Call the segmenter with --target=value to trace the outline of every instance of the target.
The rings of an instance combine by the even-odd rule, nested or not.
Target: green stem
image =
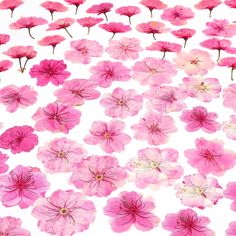
[[[27,58],[24,64],[24,67],[22,68],[23,72],[22,73],[25,71],[27,63],[29,60],[29,58]]]
[[[103,13],[105,17],[107,22],[108,22],[108,17],[106,13]]]
[[[56,46],[53,46],[53,51],[52,52],[54,56]]]
[[[155,40],[156,40],[155,33],[152,33],[152,35],[154,39]]]
[[[69,32],[67,28],[64,28],[68,35],[72,38],[74,37],[69,33]]]
[[[186,47],[187,41],[189,39],[184,39],[184,49]]]
[[[151,18],[153,18],[153,9],[150,9]]]
[[[209,18],[211,18],[212,14],[212,10],[214,9],[209,9]]]
[[[234,69],[232,66],[231,71],[231,81],[234,81],[233,75]]]
[[[113,33],[112,37],[108,40],[111,41],[114,37],[116,34],[117,33]]]
[[[32,36],[31,32],[31,28],[28,28],[28,32],[30,37],[33,39],[36,39]]]
[[[162,59],[160,60],[163,60],[165,58],[166,52],[165,50],[163,53]]]
[[[90,27],[88,27],[87,34],[88,36],[90,33]]]
[[[76,5],[75,15],[77,15],[79,6],[80,5]]]
[[[129,18],[129,24],[131,25],[132,24],[130,15],[128,18]]]
[[[218,49],[218,53],[217,62],[219,61],[221,55],[221,51],[222,50]]]
[[[10,9],[11,11],[11,18],[13,18],[14,9]]]
[[[22,74],[24,72],[22,66],[21,58],[18,58],[19,62],[20,70]]]
[[[50,11],[51,17],[52,22],[54,19],[53,12]]]

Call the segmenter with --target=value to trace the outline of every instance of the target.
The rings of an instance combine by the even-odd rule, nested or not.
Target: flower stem
[[[189,39],[184,39],[184,48],[186,48],[187,40]]]
[[[68,35],[72,38],[74,37],[69,33],[69,32],[67,28],[64,28]]]
[[[154,39],[155,40],[156,40],[155,33],[152,33],[152,35]]]
[[[90,33],[90,28],[92,27],[88,27],[87,34],[88,36]]]
[[[52,52],[54,56],[56,46],[53,46],[53,51]]]
[[[115,37],[116,33],[113,33],[112,37],[108,40],[110,41]]]
[[[23,66],[22,71],[23,69],[22,73],[25,71],[27,63],[29,60],[29,58],[27,58],[24,64],[24,68]]]
[[[234,81],[233,75],[234,69],[232,66],[231,71],[231,81]]]
[[[166,52],[165,50],[163,53],[163,55],[161,59],[162,60],[165,58]]]
[[[21,58],[18,58],[19,62],[20,70],[22,74],[24,72],[22,66]]]
[[[105,17],[107,22],[108,22],[108,17],[106,13],[103,13]]]
[[[13,18],[14,9],[10,9],[11,11],[11,18]]]
[[[212,14],[212,10],[214,9],[209,9],[209,18],[211,18]]]
[[[153,9],[150,9],[151,18],[153,18]]]
[[[53,12],[50,11],[51,17],[52,22],[54,19]]]
[[[74,6],[76,7],[75,14],[76,16],[78,12],[79,5]]]
[[[33,39],[36,39],[32,36],[31,32],[31,28],[28,28],[28,32],[30,37]]]
[[[218,53],[217,62],[219,61],[221,55],[221,51],[222,50],[218,49]]]
[[[128,18],[129,18],[129,24],[131,25],[132,24],[130,15]]]

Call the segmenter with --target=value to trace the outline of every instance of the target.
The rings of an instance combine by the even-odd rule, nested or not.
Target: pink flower
[[[182,25],[186,25],[188,19],[192,19],[194,16],[194,15],[193,11],[189,8],[179,5],[176,6],[172,8],[168,8],[164,10],[161,16],[161,19],[168,21],[172,24],[178,26]]]
[[[197,49],[193,49],[189,52],[182,52],[178,53],[176,58],[174,60],[176,67],[180,69],[184,70],[185,73],[189,75],[203,75],[207,73],[208,73],[208,71],[214,68],[215,64],[212,60],[211,57],[211,56],[208,52]]]
[[[146,57],[141,61],[137,61],[134,65],[132,71],[132,78],[138,81],[143,85],[147,85],[158,86],[164,83],[171,83],[171,77],[176,75],[177,71],[172,64],[172,63],[166,60],[157,59],[153,57]]]
[[[7,43],[7,41],[8,43],[10,39],[10,35],[6,34],[0,34],[0,46]]]
[[[178,38],[180,38],[184,40],[184,46],[183,46],[185,49],[188,39],[192,37],[196,32],[194,29],[184,28],[181,29],[172,31],[171,33],[177,37]]]
[[[119,14],[119,15],[126,16],[128,17],[130,25],[131,23],[131,17],[135,15],[138,15],[141,11],[139,7],[133,6],[126,6],[122,7],[119,7],[118,10],[117,8],[115,12]]]
[[[68,131],[78,125],[80,121],[81,112],[77,110],[72,107],[57,103],[51,103],[46,106],[46,107],[42,108],[42,107],[38,108],[37,112],[34,114],[32,118],[36,121],[35,128],[38,131],[42,131],[47,130],[53,132],[62,132],[66,134],[70,132]]]
[[[231,8],[236,8],[236,1],[234,0],[225,0],[224,3]]]
[[[162,223],[162,226],[164,229],[172,232],[171,235],[176,236],[184,236],[182,235],[189,236],[214,236],[215,234],[212,230],[207,227],[207,226],[210,222],[209,218],[204,216],[198,216],[197,213],[190,208],[182,210],[181,210],[177,213],[173,213],[165,215],[165,219]]]
[[[2,72],[6,71],[12,67],[13,63],[11,61],[7,60],[3,60],[1,61],[0,62],[0,72]]]
[[[86,100],[90,100],[97,99],[100,95],[100,94],[96,89],[95,91],[96,86],[92,81],[85,79],[75,79],[67,81],[63,84],[63,87],[55,91],[54,94],[57,98],[59,102],[63,103],[64,105],[79,106],[84,104]]]
[[[44,59],[46,60],[42,60],[39,65],[35,65],[31,68],[29,73],[32,79],[33,78],[37,78],[37,85],[40,86],[44,86],[48,84],[50,82],[55,85],[57,86],[64,83],[65,80],[69,77],[71,73],[67,71],[66,70],[67,66],[68,65],[64,64],[63,60],[50,60]]]
[[[15,9],[24,3],[22,0],[2,0],[0,4],[0,9],[4,10],[8,10],[8,8],[11,12],[11,17],[13,17],[13,13]]]
[[[9,216],[5,217],[0,218],[0,227],[1,231],[0,231],[2,235],[9,235],[29,236],[31,235],[29,231],[22,228],[21,227],[22,222],[21,219]]]
[[[46,170],[46,172],[51,173],[55,173],[68,172],[72,171],[75,164],[81,161],[86,155],[86,150],[80,145],[76,143],[76,142],[66,138],[56,138],[38,149],[37,157],[43,164]]]
[[[91,28],[99,23],[103,21],[103,18],[86,17],[85,17],[84,18],[78,19],[77,22],[83,27],[87,27],[88,29],[87,33],[89,36],[90,30]]]
[[[229,224],[229,228],[224,232],[226,232],[226,236],[232,236],[236,235],[236,221],[233,221]]]
[[[227,137],[231,139],[236,140],[236,117],[235,115],[231,115],[230,118],[230,120],[228,121],[223,122],[222,127],[223,131],[225,132]]]
[[[53,192],[51,196],[46,198],[42,198],[38,200],[35,206],[32,211],[32,215],[38,219],[38,226],[41,231],[54,235],[59,236],[71,236],[77,232],[81,232],[88,229],[90,224],[94,222],[96,212],[95,207],[92,201],[86,199],[81,193],[75,192],[72,190],[62,191],[64,190],[58,190]]]
[[[135,138],[139,140],[147,140],[147,142],[151,145],[158,145],[167,143],[169,134],[177,131],[173,118],[169,116],[164,115],[161,113],[157,113],[153,111],[149,111],[144,117],[140,119],[139,123],[132,126],[131,128],[135,130],[136,131],[134,135]]]
[[[25,108],[32,105],[36,103],[37,99],[37,92],[31,88],[32,87],[26,85],[21,87],[18,87],[14,85],[9,85],[0,89],[0,103],[1,103],[6,106],[8,112],[14,112],[19,108]]]
[[[50,12],[51,16],[52,21],[53,20],[54,12],[64,12],[68,10],[68,8],[61,3],[59,2],[50,1],[46,1],[41,4],[39,5],[41,6]]]
[[[223,3],[219,0],[210,0],[212,1],[205,0],[201,0],[201,1],[196,4],[195,3],[195,8],[201,10],[205,10],[205,9],[209,10],[209,16],[211,19],[211,16],[213,9],[220,5],[221,4]]]
[[[0,198],[4,206],[8,207],[12,207],[18,205],[22,208],[27,208],[32,205],[33,205],[36,200],[42,196],[44,196],[46,191],[49,189],[49,183],[46,178],[46,175],[40,171],[40,169],[32,167],[26,167],[19,165],[12,170],[8,174],[0,176]]]
[[[125,128],[125,123],[121,121],[113,120],[109,122],[97,121],[93,122],[93,123],[90,130],[90,134],[85,137],[84,140],[87,144],[94,145],[95,145],[99,144],[102,149],[107,153],[120,152],[125,150],[125,145],[129,143],[131,140],[130,136],[122,132]]]
[[[110,195],[114,191],[125,183],[125,179],[127,175],[125,168],[120,167],[118,161],[115,157],[107,156],[90,156],[78,163],[75,168],[71,177],[70,182],[83,191],[86,195],[90,196],[94,196],[102,197]]]
[[[213,112],[208,112],[207,109],[201,106],[196,106],[198,107],[195,107],[191,110],[187,110],[183,111],[181,117],[180,115],[180,120],[186,123],[185,129],[189,132],[197,131],[197,130],[201,129],[206,132],[209,133],[213,133],[219,130],[220,130],[221,126],[218,122],[215,121],[216,117],[217,119],[218,117],[217,113]]]
[[[120,22],[116,23],[118,22],[109,22],[111,23],[101,24],[98,26],[108,32],[111,32],[112,33],[112,37],[108,40],[112,40],[117,33],[125,33],[129,31],[131,31],[131,27],[128,25],[126,25]]]
[[[140,48],[140,40],[135,38],[130,38],[124,37],[119,40],[113,40],[109,42],[109,46],[107,47],[105,51],[113,58],[119,60],[124,60],[122,61],[129,60],[133,60],[138,58],[139,56],[139,52],[143,50],[141,46]]]
[[[44,46],[52,46],[53,50],[53,54],[54,54],[56,46],[65,40],[65,38],[59,35],[54,35],[52,36],[47,36],[43,38],[39,41],[38,42],[39,45]]]
[[[112,218],[111,223],[111,229],[115,232],[121,233],[129,230],[133,224],[137,229],[145,232],[151,230],[159,224],[160,219],[151,212],[156,208],[154,202],[150,199],[143,199],[143,196],[133,191],[131,192],[124,191],[120,193],[119,197],[110,198],[107,200],[107,204],[104,208],[104,214]]]
[[[197,207],[201,209],[203,209],[206,207],[211,207],[217,203],[219,199],[223,198],[223,191],[221,187],[218,183],[216,179],[212,177],[206,177],[205,175],[197,174],[192,174],[194,175],[189,175],[184,177],[184,179],[182,183],[176,185],[175,187],[177,191],[176,195],[181,201],[185,206],[193,207]]]
[[[83,4],[86,0],[66,0],[64,1],[71,5],[74,5],[76,9],[75,14],[77,14],[79,6]]]
[[[146,7],[147,8],[148,8],[151,14],[151,17],[153,17],[153,10],[161,10],[167,7],[168,6],[159,0],[155,0],[149,1],[151,0],[141,0],[141,2],[140,3]]]
[[[102,55],[103,51],[103,47],[97,41],[93,40],[82,39],[80,40],[75,40],[70,42],[70,44],[71,50],[66,51],[65,54],[65,59],[71,61],[72,63],[76,63],[89,64],[91,61],[92,57],[99,57]]]
[[[148,100],[147,104],[148,108],[154,109],[162,113],[163,112],[167,113],[172,112],[177,112],[183,110],[186,106],[184,102],[183,101],[186,97],[186,92],[182,89],[178,87],[164,86],[160,86],[162,87],[155,87],[148,91],[144,93],[144,98],[148,99]]]
[[[231,84],[226,88],[224,88],[223,93],[223,97],[224,101],[223,103],[225,107],[233,109],[235,112],[236,110],[236,100],[235,102],[236,96],[236,84]]]
[[[135,174],[135,183],[137,187],[142,188],[148,187],[150,185],[155,185],[170,184],[174,180],[180,178],[183,173],[183,168],[178,165],[177,161],[178,157],[178,153],[176,150],[168,148],[161,150],[157,148],[146,148],[138,151],[138,158],[132,159],[127,165],[128,169]]]
[[[138,114],[138,113],[142,108],[142,96],[136,94],[138,93],[133,89],[128,90],[124,90],[121,88],[115,88],[111,94],[105,94],[101,100],[100,103],[102,106],[106,108],[105,113],[105,114],[114,118],[125,118],[129,116],[134,116]]]
[[[9,156],[5,154],[3,154],[0,150],[0,174],[4,173],[8,171],[9,167],[5,162],[9,159]]]
[[[19,153],[22,152],[30,152],[38,143],[38,136],[32,132],[34,132],[34,129],[29,126],[25,125],[23,126],[15,126],[6,130],[5,132],[1,134],[0,139],[0,147],[4,149],[10,149],[13,154]]]
[[[101,14],[105,14],[104,15],[106,19],[107,22],[108,20],[107,13],[110,12],[113,6],[113,5],[114,4],[110,3],[106,2],[108,3],[103,3],[96,5],[92,5],[87,11],[87,13],[91,13],[99,15]]]
[[[225,57],[227,58],[223,58],[219,61],[218,66],[226,67],[231,68],[231,81],[233,81],[234,80],[233,75],[233,73],[236,68],[236,57]]]
[[[197,169],[200,174],[206,174],[204,175],[211,173],[215,175],[222,175],[228,170],[232,168],[233,168],[236,163],[236,154],[230,150],[226,150],[223,148],[224,142],[219,140],[215,140],[209,141],[203,138],[200,138],[196,139],[195,144],[197,149],[189,149],[184,152],[188,160],[188,163],[193,167]]]
[[[100,61],[97,65],[90,68],[90,73],[91,71],[92,75],[90,78],[95,84],[103,88],[105,88],[109,87],[112,83],[114,81],[126,81],[130,79],[131,78],[130,74],[130,70],[126,67],[120,62],[104,61]]]
[[[230,182],[229,184],[228,182],[226,189],[224,191],[224,197],[228,198],[229,199],[233,200],[232,204],[231,205],[231,209],[234,211],[236,211],[236,182]]]

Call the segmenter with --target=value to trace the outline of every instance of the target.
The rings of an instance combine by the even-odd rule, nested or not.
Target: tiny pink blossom
[[[10,37],[10,35],[6,34],[0,34],[0,46],[6,44],[8,41],[9,43]]]
[[[68,10],[68,8],[61,3],[60,2],[50,1],[46,1],[40,4],[40,6],[41,6],[50,12],[51,16],[52,21],[54,17],[54,12],[64,12]]]
[[[90,156],[78,163],[75,168],[71,177],[70,182],[83,191],[86,195],[91,196],[95,196],[102,197],[110,195],[114,191],[125,183],[125,179],[127,175],[125,168],[120,167],[118,161],[115,157],[107,156]]]
[[[183,46],[185,49],[188,39],[192,37],[196,32],[194,29],[185,28],[181,28],[183,29],[175,30],[171,31],[172,34],[178,38],[180,38],[184,40],[184,44]]]
[[[9,167],[5,162],[9,159],[9,156],[5,154],[0,151],[0,174],[4,173],[8,171]],[[0,228],[1,230],[1,226]]]
[[[225,132],[227,137],[233,140],[236,140],[236,117],[235,115],[231,115],[230,118],[230,120],[226,121],[223,122],[222,127],[223,131]]]
[[[108,20],[108,18],[107,13],[110,12],[113,6],[113,4],[112,3],[104,2],[106,3],[102,3],[97,5],[92,5],[87,11],[87,13],[91,13],[99,15],[103,14],[105,17],[107,22]]]
[[[223,103],[225,107],[233,109],[233,111],[236,111],[236,84],[230,84],[228,87],[224,88],[223,93],[223,99],[224,99]]]
[[[153,16],[153,10],[161,10],[167,7],[168,6],[159,0],[151,0],[153,1],[147,0],[141,0],[141,2],[140,3],[145,6],[145,7],[149,9],[151,16],[152,18]]]
[[[107,153],[120,152],[125,150],[125,145],[126,145],[131,141],[131,137],[123,132],[125,128],[125,123],[121,121],[115,120],[113,120],[109,122],[97,121],[93,122],[91,127],[89,131],[91,131],[89,135],[85,136],[84,141],[88,144],[93,145],[97,145],[99,144],[102,150],[103,150]]]
[[[84,4],[86,0],[66,0],[64,1],[71,5],[74,5],[76,9],[75,14],[77,14],[79,6],[83,4],[83,2]]]
[[[103,18],[86,17],[85,17],[84,18],[78,19],[77,22],[83,27],[87,27],[88,29],[87,33],[89,36],[90,30],[91,28],[103,21]]]
[[[212,13],[213,9],[220,5],[221,3],[222,5],[222,1],[218,0],[210,0],[212,1],[206,0],[203,0],[199,1],[196,5],[195,3],[195,8],[201,10],[205,10],[205,9],[209,10],[209,17],[211,18]]]
[[[117,8],[115,12],[120,15],[125,16],[127,16],[129,20],[130,25],[131,23],[131,18],[132,16],[140,14],[141,11],[139,7],[133,6],[125,6]]]
[[[12,67],[13,63],[11,61],[7,60],[4,60],[0,61],[0,73],[6,71]]]
[[[236,0],[225,0],[224,2],[228,7],[236,9]]]
[[[235,236],[236,234],[236,221],[231,221],[233,222],[230,222],[228,229],[225,231],[226,235],[227,236]]]
[[[236,211],[236,182],[229,182],[227,185],[225,190],[224,191],[224,197],[229,198],[227,199],[233,200],[232,204],[231,205],[231,209],[234,211]]]
[[[65,40],[65,38],[59,35],[54,35],[52,36],[47,36],[43,38],[39,41],[38,42],[39,45],[42,46],[51,46],[53,49],[53,54],[54,54],[56,46]]]
[[[8,10],[8,8],[11,12],[11,17],[13,17],[13,13],[15,9],[24,3],[22,0],[2,0],[0,4],[0,9],[3,10]]]
[[[219,61],[218,66],[225,67],[227,67],[231,69],[231,81],[235,80],[234,79],[233,77],[233,73],[236,68],[236,57],[225,57],[227,58],[223,58]]]

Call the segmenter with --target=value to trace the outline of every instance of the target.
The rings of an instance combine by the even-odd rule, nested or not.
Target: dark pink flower
[[[197,32],[194,29],[184,28],[181,29],[172,31],[171,33],[177,37],[178,38],[180,38],[184,40],[184,49],[186,46],[186,44],[189,38],[190,38]]]
[[[133,6],[123,6],[125,7],[121,7],[115,10],[117,11],[114,11],[120,15],[125,16],[127,16],[129,20],[130,25],[131,23],[131,17],[135,15],[138,15],[141,11],[139,7]]]
[[[233,75],[233,73],[236,68],[236,57],[225,57],[227,58],[223,58],[219,61],[218,66],[226,67],[231,68],[231,81],[233,81],[234,80]]]
[[[213,9],[220,5],[221,4],[223,3],[219,0],[210,0],[212,1],[206,0],[201,0],[199,3],[195,4],[195,8],[201,10],[205,10],[205,9],[209,10],[209,16],[211,19],[211,16]]]
[[[7,60],[4,60],[0,61],[0,73],[6,71],[12,67],[13,63],[11,61]]]
[[[113,4],[111,3],[106,2],[108,3],[103,3],[96,5],[92,5],[87,11],[87,13],[91,13],[99,15],[101,14],[105,14],[104,15],[106,19],[107,22],[108,20],[107,13],[111,11],[111,9],[113,6]]]
[[[229,199],[233,200],[232,204],[231,205],[231,209],[234,211],[236,211],[236,182],[229,182],[227,185],[226,189],[224,191],[224,197],[228,198]]]
[[[90,30],[91,28],[99,23],[103,21],[103,18],[86,17],[85,17],[84,18],[78,19],[77,22],[83,27],[87,27],[88,29],[87,33],[89,36]]]
[[[0,150],[0,174],[7,172],[7,171],[9,168],[9,166],[5,163],[9,158],[9,156],[5,154],[3,154]],[[0,229],[1,231],[1,226]]]
[[[235,8],[236,10],[236,0],[225,0],[224,3],[231,8]]]
[[[236,221],[231,221],[233,222],[230,222],[228,229],[225,231],[226,235],[227,236],[235,236],[236,234]]]
[[[68,10],[68,8],[61,3],[59,2],[50,1],[46,1],[40,4],[40,6],[41,6],[50,12],[51,16],[52,21],[53,20],[53,16],[54,12],[64,12]]]
[[[148,8],[151,14],[151,17],[153,17],[153,10],[161,10],[167,7],[168,6],[159,0],[141,0],[141,2],[140,3],[146,7],[147,8]]]
[[[52,36],[47,36],[43,38],[39,41],[38,42],[39,45],[44,46],[52,46],[53,50],[53,54],[54,54],[56,46],[65,40],[65,38],[59,35],[54,35]]]
[[[75,14],[77,14],[79,6],[83,4],[86,0],[66,0],[64,1],[71,5],[74,5],[76,9]]]
[[[0,34],[0,46],[7,43],[7,41],[8,43],[10,39],[10,35],[6,34]]]
[[[4,10],[8,10],[8,8],[11,12],[11,17],[13,17],[13,13],[15,9],[24,3],[22,0],[5,0],[1,1],[0,5],[0,9]]]

